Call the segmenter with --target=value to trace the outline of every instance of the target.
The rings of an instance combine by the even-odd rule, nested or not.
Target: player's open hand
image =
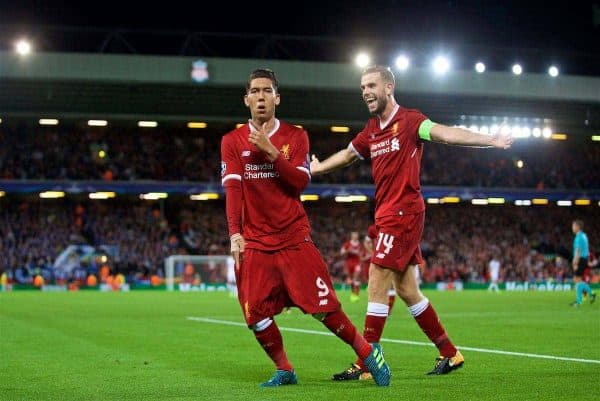
[[[231,253],[235,261],[236,269],[239,269],[241,261],[243,257],[243,253],[245,249],[245,241],[242,235],[237,233],[230,237],[231,243]]]
[[[267,155],[272,162],[278,155],[278,151],[272,143],[266,133],[266,129],[267,123],[263,123],[261,127],[259,127],[251,120],[249,122],[254,129],[250,130],[249,138],[249,142],[255,145],[257,149],[267,154]]]
[[[505,129],[504,125],[500,127],[497,133],[493,135],[492,140],[492,146],[502,149],[506,149],[510,148],[514,140],[511,133],[509,129]]]

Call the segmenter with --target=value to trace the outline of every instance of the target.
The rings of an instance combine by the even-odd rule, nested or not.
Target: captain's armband
[[[420,124],[418,132],[419,134],[419,138],[426,141],[431,141],[431,129],[436,124],[429,119],[426,119]]]

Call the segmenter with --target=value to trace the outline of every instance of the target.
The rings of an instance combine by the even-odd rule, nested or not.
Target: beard
[[[384,96],[378,96],[376,101],[377,105],[375,109],[370,109],[369,107],[369,112],[371,116],[377,116],[382,114],[385,109],[387,105],[387,98]]]

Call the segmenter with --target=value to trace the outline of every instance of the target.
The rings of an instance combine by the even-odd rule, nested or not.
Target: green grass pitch
[[[392,382],[389,388],[377,388],[373,382],[334,382],[330,380],[332,374],[346,367],[354,358],[353,350],[336,338],[315,333],[327,331],[320,323],[296,310],[278,317],[288,355],[299,377],[299,385],[262,390],[257,385],[270,377],[275,369],[249,331],[244,326],[240,306],[226,293],[189,293],[153,291],[135,291],[128,293],[105,293],[86,291],[71,293],[20,292],[0,293],[0,400],[361,400],[600,400],[600,302],[575,309],[568,306],[575,293],[488,293],[484,291],[426,292],[454,342],[462,347],[466,362],[463,368],[446,376],[426,376],[437,354],[435,348],[422,345],[428,341],[398,300],[384,331],[384,339],[419,342],[414,344],[382,340],[384,351],[392,370]],[[348,303],[348,292],[339,291],[338,295],[353,322],[362,329],[366,305],[366,292],[358,303]],[[585,359],[580,361],[491,353],[485,350]],[[191,320],[187,317],[209,318],[220,322]]]

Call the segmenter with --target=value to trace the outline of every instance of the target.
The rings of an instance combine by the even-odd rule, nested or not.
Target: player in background
[[[589,248],[589,243],[587,235],[583,230],[584,226],[584,222],[580,219],[572,221],[572,231],[575,235],[573,243],[573,254],[572,265],[574,272],[574,279],[576,287],[576,300],[570,304],[576,307],[581,305],[583,301],[583,296],[584,292],[588,294],[590,303],[595,303],[596,295],[591,289],[590,285],[583,279],[585,270],[588,268]]]
[[[369,299],[364,329],[365,337],[371,342],[379,342],[389,312],[387,293],[392,279],[398,295],[405,303],[421,329],[438,349],[440,354],[429,374],[446,374],[463,365],[464,359],[447,334],[430,302],[420,291],[416,277],[415,270],[423,261],[419,245],[423,230],[425,206],[420,189],[420,165],[424,142],[430,141],[465,146],[508,148],[512,143],[512,137],[504,131],[494,135],[485,135],[459,128],[450,127],[433,122],[417,110],[400,107],[394,98],[395,78],[389,67],[371,66],[362,73],[360,86],[363,99],[372,117],[361,132],[352,140],[348,147],[321,161],[313,155],[311,170],[314,175],[324,174],[349,165],[357,160],[368,158],[372,160],[372,171],[375,187],[375,223],[378,231],[369,275],[368,292]],[[360,359],[355,362],[361,368],[356,370],[354,364],[344,372],[334,375],[333,380],[347,380],[358,379],[365,370]]]
[[[349,240],[345,241],[341,248],[340,253],[345,259],[345,266],[347,277],[347,281],[349,281],[351,288],[350,302],[356,302],[360,300],[360,291],[361,281],[360,277],[361,273],[361,261],[362,245],[359,239],[359,233],[356,231],[352,231]]]
[[[237,298],[238,292],[235,277],[235,262],[233,256],[228,256],[226,260],[227,268],[227,287],[230,297],[234,297]]]
[[[488,287],[488,291],[492,291],[499,292],[499,288],[498,284],[501,264],[495,252],[488,264],[488,271],[489,275],[490,283]]]
[[[589,251],[588,266],[586,270],[586,274],[583,276],[585,277],[587,282],[590,282],[592,279],[592,275],[593,275],[592,271],[597,267],[599,262],[598,259],[592,249],[589,249]]]
[[[370,261],[372,257],[373,253],[373,239],[368,235],[366,235],[363,240],[360,258],[361,268],[361,281],[368,282]]]
[[[275,109],[281,103],[277,80],[273,71],[268,69],[257,69],[251,73],[247,82],[244,103],[250,110],[251,118],[247,123],[223,136],[221,144],[221,176],[226,195],[226,214],[231,244],[231,253],[235,261],[238,297],[247,325],[277,369],[272,377],[260,386],[267,387],[296,384],[297,376],[285,352],[282,336],[274,319],[287,306],[296,306],[317,319],[339,338],[350,345],[372,374],[377,385],[388,386],[390,381],[390,371],[379,344],[369,344],[344,313],[336,295],[326,266],[310,235],[311,229],[309,221],[299,196],[310,180],[309,161],[309,143],[306,131],[275,118]]]

